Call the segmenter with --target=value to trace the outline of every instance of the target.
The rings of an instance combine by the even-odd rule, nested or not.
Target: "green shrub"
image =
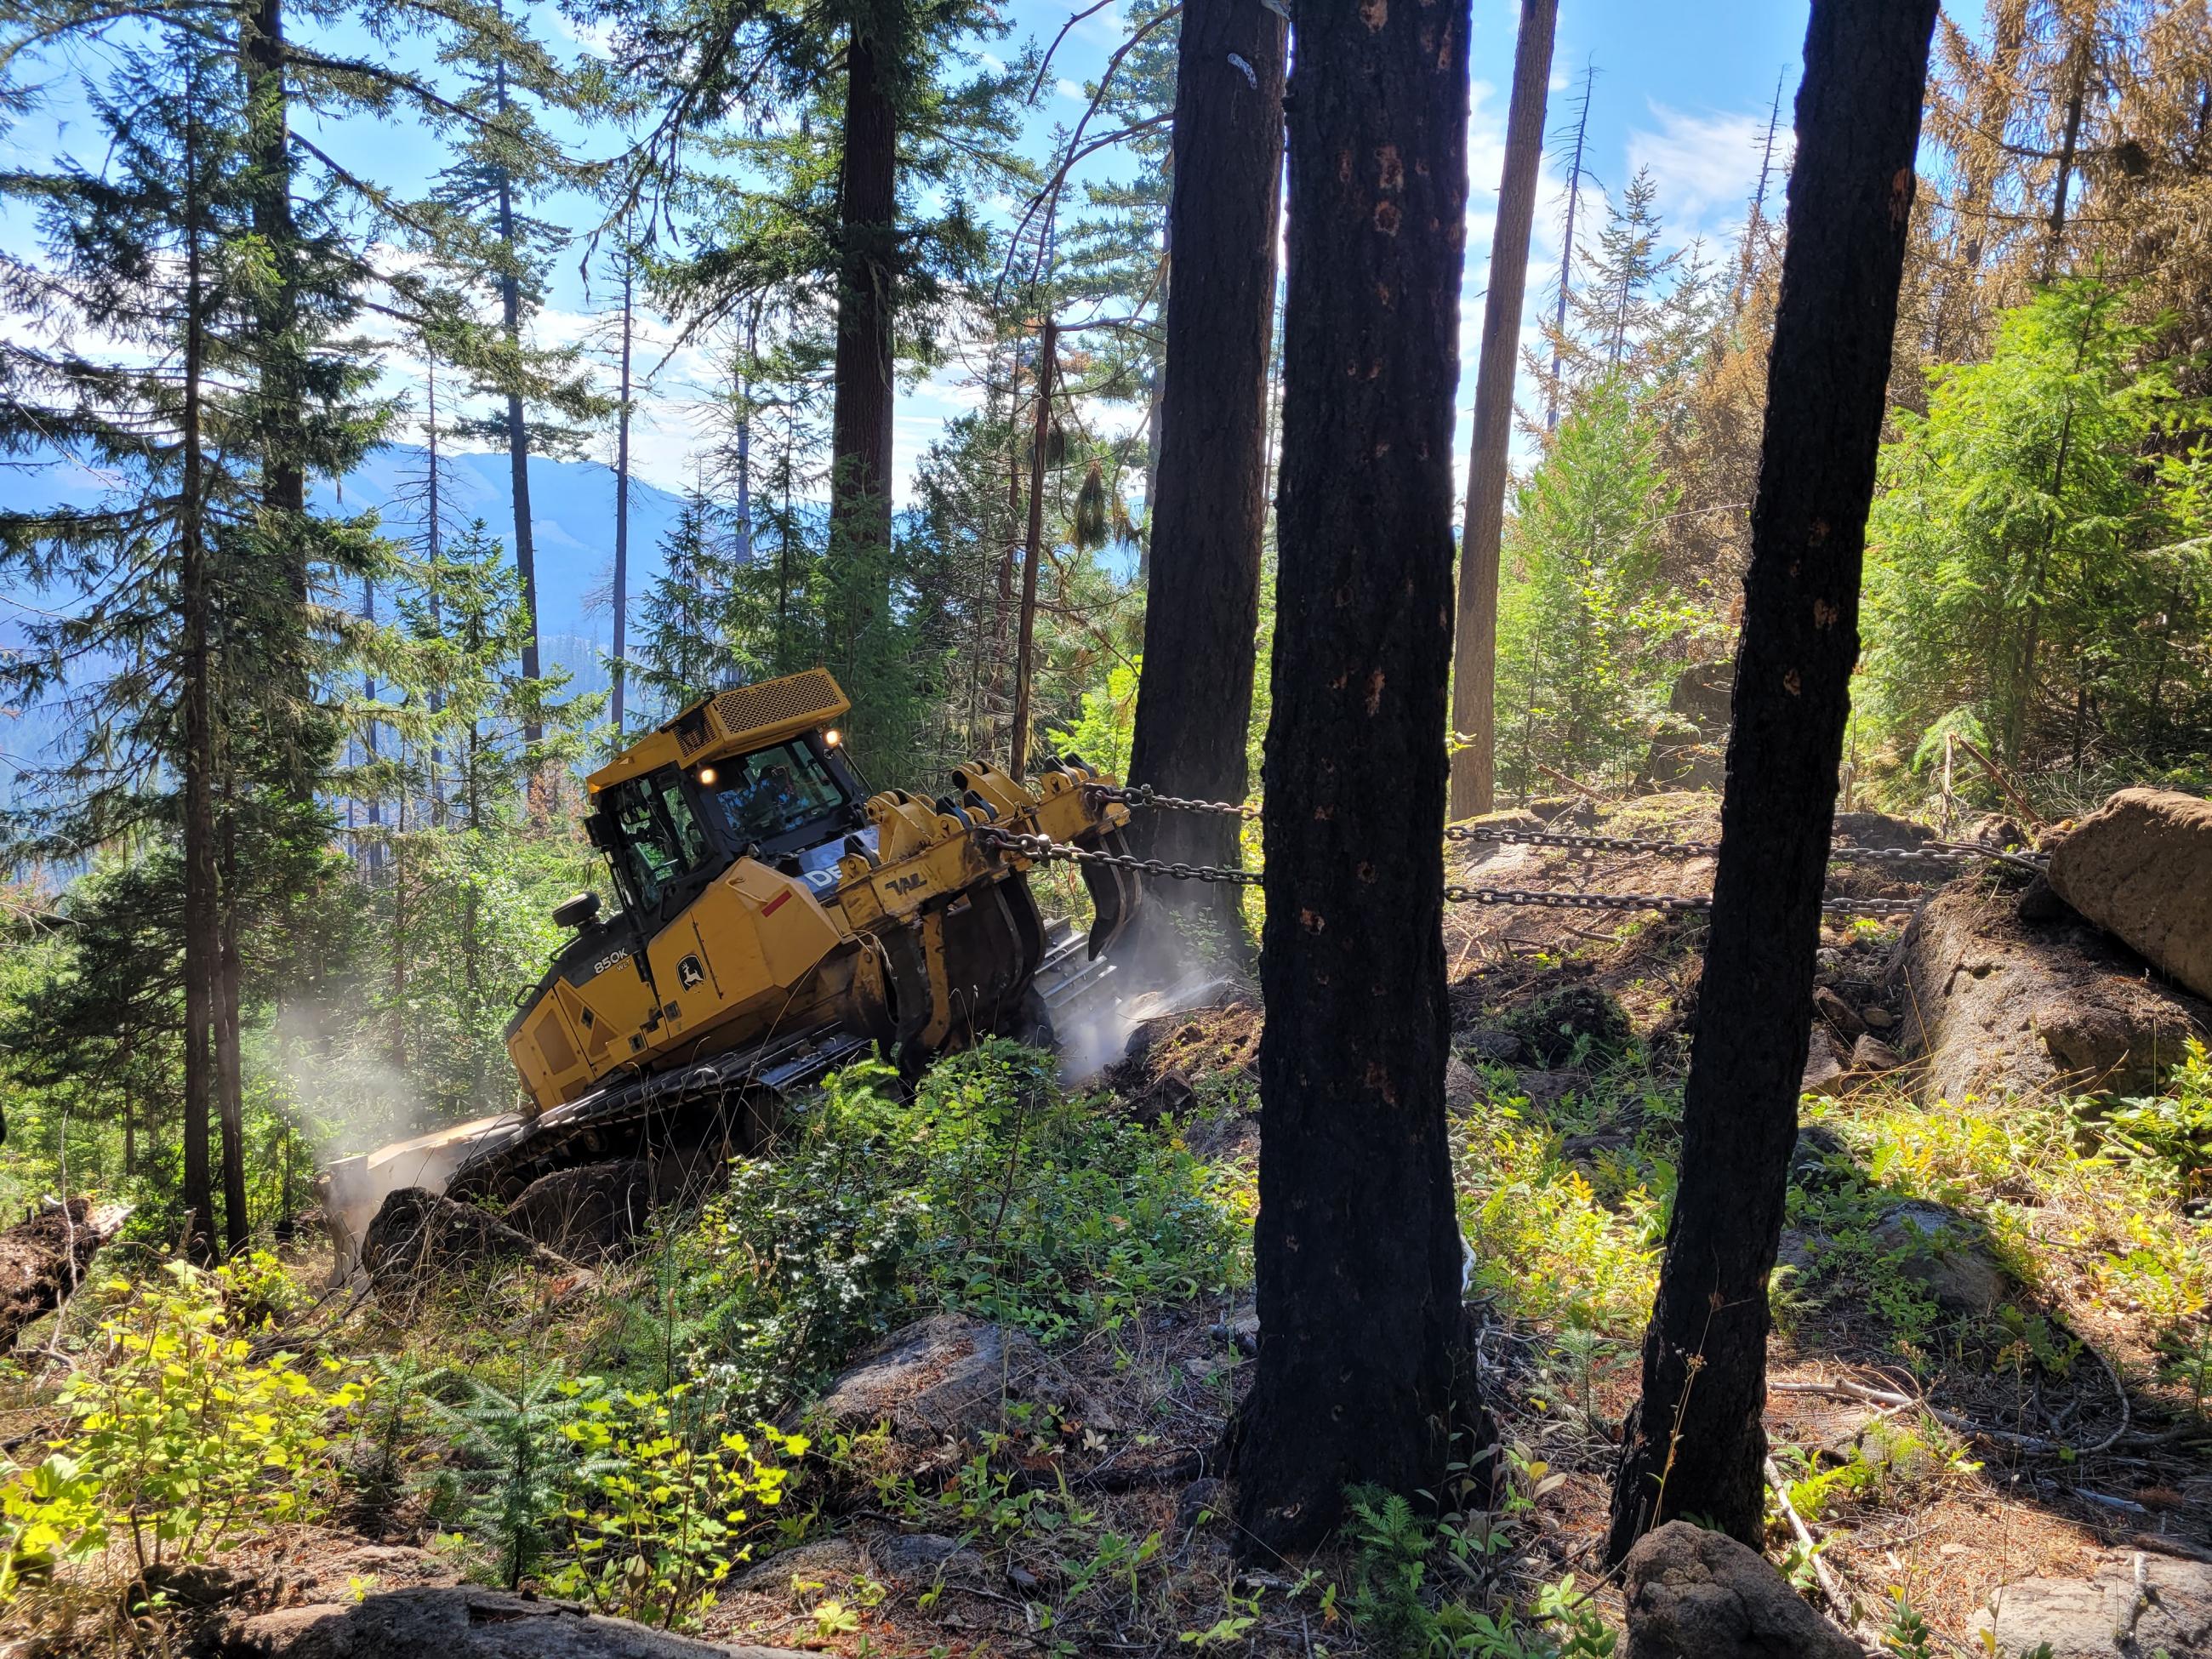
[[[311,1517],[325,1492],[330,1430],[354,1415],[365,1389],[337,1360],[311,1367],[290,1352],[260,1358],[235,1326],[252,1308],[226,1304],[224,1289],[252,1282],[252,1276],[228,1280],[178,1262],[139,1288],[117,1279],[105,1288],[127,1299],[99,1326],[102,1348],[73,1376],[60,1399],[73,1420],[68,1434],[34,1469],[9,1469],[0,1487],[0,1596],[63,1559],[85,1559],[123,1546],[137,1573],[207,1559],[250,1528]]]

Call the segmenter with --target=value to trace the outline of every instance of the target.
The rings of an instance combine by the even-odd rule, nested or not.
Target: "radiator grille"
[[[797,720],[822,721],[833,718],[848,706],[827,671],[814,668],[796,675],[725,691],[713,703],[715,717],[727,736],[736,737],[762,727]]]

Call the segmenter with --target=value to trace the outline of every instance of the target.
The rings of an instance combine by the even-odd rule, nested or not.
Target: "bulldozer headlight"
[[[711,787],[716,782],[718,775],[714,769],[711,766],[701,768],[696,775],[698,783],[703,787]]]
[[[826,746],[833,748],[838,746],[842,741],[842,733],[833,727],[825,732],[823,740]]]

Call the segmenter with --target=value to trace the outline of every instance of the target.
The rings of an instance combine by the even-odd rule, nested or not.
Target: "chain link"
[[[1261,815],[1261,809],[1254,805],[1170,796],[1158,793],[1150,786],[1121,787],[1094,784],[1085,786],[1085,793],[1097,799],[1132,805],[1146,805],[1170,810],[1229,815],[1246,820],[1256,820]]]
[[[1024,835],[979,825],[974,832],[985,847],[1016,854],[1036,861],[1104,865],[1147,875],[1212,884],[1256,885],[1265,881],[1263,872],[1230,866],[1205,866],[1115,854],[1061,843],[1042,835]]]
[[[1571,910],[1659,911],[1667,914],[1689,914],[1710,911],[1713,901],[1708,896],[1639,893],[1612,894],[1477,887],[1452,884],[1443,889],[1446,902]],[[1919,910],[1919,901],[1841,896],[1824,899],[1820,908],[1825,914],[1848,915],[1909,915]]]
[[[1718,843],[1565,834],[1487,826],[1449,825],[1443,833],[1447,841],[1499,845],[1518,845],[1681,858],[1717,856]],[[2012,863],[2038,872],[2048,864],[2047,854],[2018,852],[1979,842],[1932,841],[1910,848],[1881,848],[1838,843],[1830,848],[1832,860],[1851,862],[1955,866],[1985,859]]]
[[[1716,856],[1718,843],[1534,831],[1511,828],[1455,824],[1444,829],[1446,841],[1684,858]],[[1999,848],[1977,842],[1932,840],[1910,848],[1873,848],[1838,842],[1830,849],[1832,860],[1878,864],[1959,866],[1981,860],[2003,861],[2039,872],[2048,865],[2048,854]],[[1097,799],[1130,805],[1232,816],[1248,821],[1259,819],[1261,809],[1256,805],[1164,795],[1147,786],[1087,785],[1085,793]]]
[[[983,846],[1044,863],[1098,864],[1142,874],[1212,884],[1255,885],[1264,883],[1264,872],[1229,866],[1205,866],[1118,854],[1061,843],[1042,835],[1027,835],[979,825],[974,833]],[[1712,900],[1705,896],[1643,893],[1609,894],[1450,885],[1443,890],[1445,902],[1573,910],[1658,911],[1668,914],[1690,914],[1711,909]],[[1824,900],[1821,908],[1828,915],[1910,915],[1920,908],[1917,900],[1837,897]]]

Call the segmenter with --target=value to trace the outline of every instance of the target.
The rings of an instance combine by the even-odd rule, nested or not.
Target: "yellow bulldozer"
[[[585,830],[609,868],[618,905],[603,916],[599,894],[578,894],[552,913],[574,935],[519,1004],[506,1039],[521,1084],[520,1108],[331,1164],[322,1187],[341,1267],[351,1261],[384,1198],[403,1187],[512,1202],[544,1175],[616,1158],[655,1162],[683,1182],[765,1145],[792,1092],[875,1047],[911,1074],[934,1057],[992,1033],[1047,1044],[1073,1001],[1097,994],[1141,890],[1118,866],[1083,862],[1095,918],[1086,937],[1042,917],[1026,878],[1039,838],[1116,854],[1129,813],[1109,779],[1068,755],[1047,766],[1030,786],[981,761],[953,771],[953,791],[928,801],[902,790],[867,791],[837,726],[851,705],[830,673],[820,668],[722,691],[696,702],[590,775]]]

